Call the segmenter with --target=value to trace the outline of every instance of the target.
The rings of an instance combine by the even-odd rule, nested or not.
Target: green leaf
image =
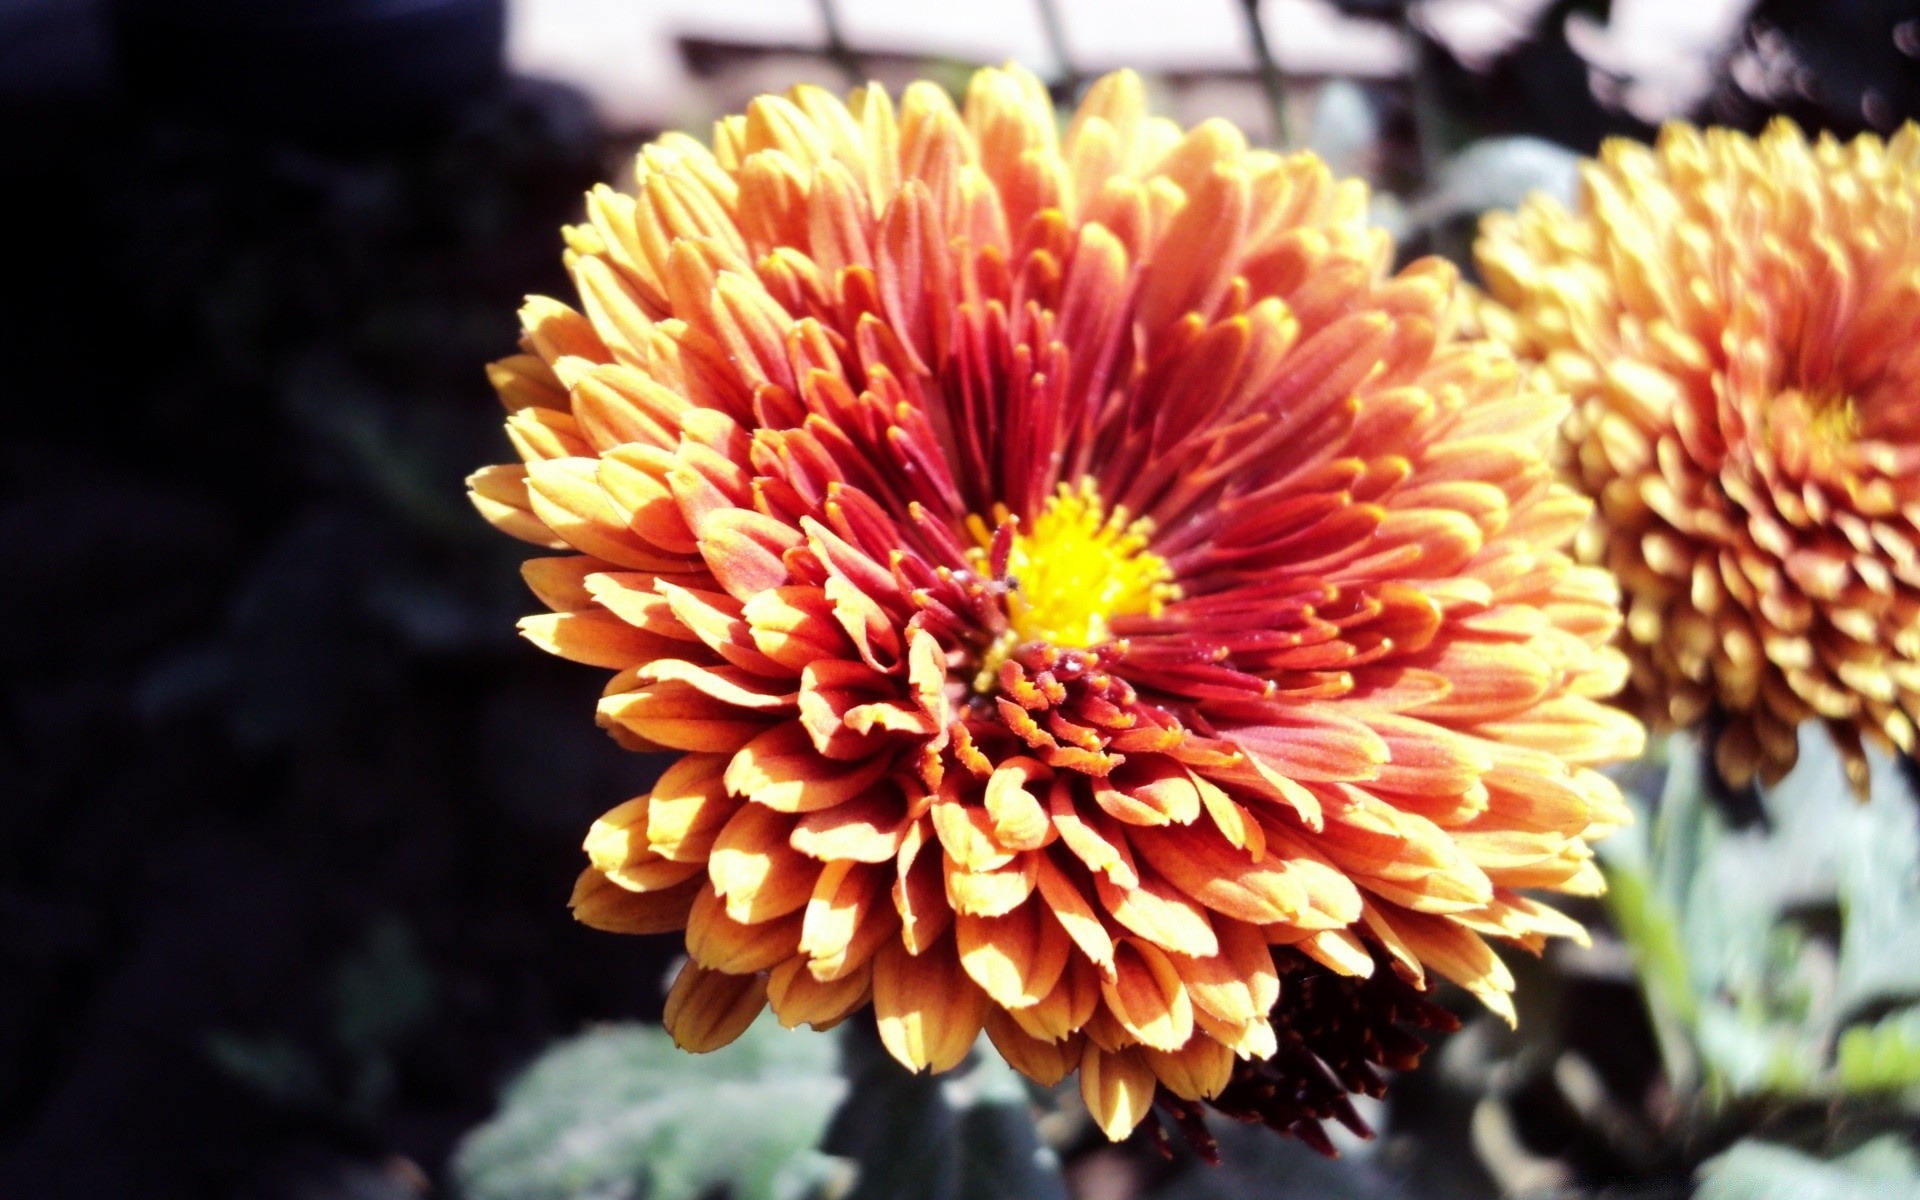
[[[1668,744],[1672,764],[1652,818],[1601,845],[1613,889],[1609,902],[1620,931],[1634,949],[1670,1076],[1682,1091],[1703,1088],[1710,1097],[1749,1096],[1827,1097],[1849,1092],[1898,1090],[1907,1076],[1903,1026],[1883,1031],[1851,1028],[1862,1020],[1920,1002],[1920,827],[1910,786],[1896,762],[1870,751],[1872,802],[1861,804],[1847,790],[1837,752],[1816,725],[1802,729],[1799,764],[1780,783],[1760,793],[1766,822],[1734,830],[1706,793],[1707,764],[1697,738],[1676,735]]]
[[[1908,781],[1890,760],[1873,753],[1872,800],[1866,805],[1853,805],[1842,832],[1836,866],[1839,899],[1844,921],[1840,953],[1837,1004],[1849,1015],[1871,1006],[1920,1000],[1920,810]]]
[[[729,1047],[701,1056],[680,1051],[658,1027],[625,1025],[597,1029],[551,1048],[507,1090],[497,1116],[465,1137],[452,1161],[459,1194],[471,1200],[695,1200],[723,1188],[735,1200],[798,1200],[832,1172],[832,1163],[813,1149],[846,1087],[835,1071],[837,1037],[786,1029],[762,1019]]]
[[[1665,764],[1664,785],[1657,770],[1634,780],[1622,780],[1624,792],[1640,818],[1597,846],[1609,880],[1606,902],[1617,928],[1632,949],[1669,1079],[1677,1089],[1688,1093],[1700,1084],[1700,1066],[1691,1036],[1699,1010],[1684,933],[1683,905],[1702,852],[1699,844],[1709,811],[1698,785],[1704,762],[1698,742],[1685,736],[1657,739],[1650,745],[1647,760]],[[1656,810],[1650,817],[1641,795],[1663,791]]]
[[[337,1045],[352,1056],[370,1056],[382,1053],[420,1026],[431,1014],[436,1001],[434,977],[416,952],[408,929],[402,922],[390,918],[371,925],[361,946],[346,956],[336,966],[332,981],[333,1036]]]
[[[945,1076],[909,1073],[884,1052],[870,1026],[861,1021],[846,1040],[846,1072],[852,1083],[851,1094],[835,1117],[825,1145],[829,1152],[854,1160],[860,1174],[847,1200],[1067,1200],[1057,1157],[1037,1136],[1032,1103],[1025,1083],[983,1040],[970,1065]]]
[[[1747,1139],[1703,1165],[1700,1172],[1701,1185],[1694,1200],[1920,1200],[1920,1165],[1901,1137],[1889,1135],[1870,1141],[1844,1157],[1824,1161],[1788,1147]]]
[[[1608,904],[1618,928],[1635,950],[1642,980],[1676,1016],[1690,1023],[1696,1017],[1696,1006],[1689,975],[1689,964],[1681,933],[1681,918],[1678,912],[1660,896],[1655,878],[1643,866],[1615,863],[1609,873]]]
[[[258,1092],[280,1103],[300,1105],[321,1105],[329,1098],[321,1068],[307,1052],[290,1039],[278,1036],[256,1037],[219,1032],[207,1035],[207,1052],[215,1064],[230,1076]]]
[[[1920,1087],[1920,1007],[1914,1007],[1891,1015],[1871,1026],[1860,1025],[1849,1028],[1841,1036],[1837,1051],[1839,1080],[1843,1089],[1850,1092],[1895,1091]]]

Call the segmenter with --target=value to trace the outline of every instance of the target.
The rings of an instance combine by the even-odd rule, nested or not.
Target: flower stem
[[[826,32],[827,53],[847,78],[850,86],[857,87],[866,82],[858,57],[847,41],[833,0],[815,0]]]
[[[1282,149],[1291,148],[1295,143],[1287,108],[1284,75],[1274,54],[1260,11],[1260,0],[1242,0],[1241,6],[1246,22],[1247,34],[1257,62],[1262,86],[1266,94],[1272,114],[1274,138]]]

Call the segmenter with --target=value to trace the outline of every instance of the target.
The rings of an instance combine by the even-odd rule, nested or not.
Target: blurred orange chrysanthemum
[[[1581,552],[1615,570],[1625,591],[1633,689],[1651,721],[1674,727],[1708,720],[1718,727],[1716,765],[1731,785],[1781,777],[1797,758],[1796,725],[1817,716],[1835,736],[1856,789],[1867,780],[1862,735],[1912,751],[1920,669],[1920,132],[1910,125],[1891,140],[1810,141],[1783,119],[1759,136],[1670,125],[1653,148],[1615,140],[1587,167],[1577,212],[1543,198],[1485,221],[1478,254],[1493,300],[1486,323],[1575,398],[1566,433],[1573,475],[1599,502]]]
[[[1273,1056],[1281,963],[1349,976],[1450,977],[1508,1015],[1511,978],[1484,938],[1537,947],[1579,927],[1521,889],[1597,890],[1586,837],[1624,815],[1617,789],[1590,767],[1638,752],[1639,724],[1599,701],[1623,679],[1613,581],[1563,554],[1588,505],[1552,480],[1543,454],[1565,404],[1528,388],[1502,350],[1449,340],[1454,275],[1433,261],[1387,277],[1388,241],[1365,223],[1365,188],[1335,181],[1317,159],[1254,150],[1221,121],[1187,130],[1146,114],[1140,82],[1124,72],[1097,82],[1062,134],[1039,81],[1014,69],[977,73],[960,109],[930,84],[838,100],[806,87],[719,122],[712,147],[672,134],[641,152],[637,195],[598,188],[566,242],[584,312],[541,298],[524,309],[525,352],[492,368],[523,463],[475,475],[475,503],[504,531],[565,553],[528,562],[525,577],[552,612],[523,623],[530,639],[563,657],[614,670],[598,718],[625,746],[685,751],[653,789],[595,824],[573,906],[583,922],[621,932],[685,931],[690,959],[666,1001],[669,1030],[695,1051],[727,1043],[770,1004],[780,1021],[828,1026],[871,1002],[886,1047],[911,1068],[951,1068],[984,1030],[1011,1064],[1046,1083],[1077,1069],[1088,1105],[1110,1137],[1133,1128],[1158,1090],[1190,1101],[1217,1096],[1241,1059]]]

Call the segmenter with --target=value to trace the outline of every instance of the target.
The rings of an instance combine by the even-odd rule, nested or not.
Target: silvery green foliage
[[[1475,217],[1490,210],[1514,208],[1529,195],[1539,191],[1571,206],[1577,194],[1579,155],[1565,147],[1537,137],[1508,136],[1481,139],[1468,144],[1441,166],[1432,187],[1411,205],[1407,218],[1413,228],[1433,228],[1459,217]]]
[[[546,1052],[507,1090],[497,1116],[465,1137],[451,1164],[460,1195],[469,1200],[689,1200],[722,1193],[736,1200],[800,1200],[834,1172],[834,1164],[814,1148],[847,1086],[837,1071],[839,1037],[785,1029],[763,1018],[732,1045],[702,1056],[683,1052],[658,1026],[620,1025],[591,1030]]]
[[[1872,1140],[1836,1160],[1822,1160],[1788,1148],[1753,1140],[1743,1141],[1703,1165],[1695,1200],[1915,1200],[1920,1197],[1920,1166],[1911,1147],[1897,1136],[1889,1135]]]
[[[391,916],[372,923],[361,943],[334,963],[329,991],[330,1043],[309,1044],[283,1033],[255,1034],[216,1029],[207,1035],[206,1052],[218,1069],[259,1095],[281,1105],[363,1120],[380,1114],[396,1090],[395,1052],[432,1018],[438,998],[435,978],[417,951],[407,925]]]
[[[1674,737],[1666,785],[1656,809],[1636,825],[1600,845],[1612,886],[1609,904],[1634,950],[1675,1085],[1721,1101],[1747,1096],[1794,1098],[1875,1095],[1910,1108],[1920,1107],[1920,806],[1897,763],[1873,753],[1870,803],[1849,794],[1836,753],[1822,731],[1803,726],[1799,765],[1779,784],[1759,794],[1765,820],[1735,829],[1706,793],[1703,751],[1691,737]]]

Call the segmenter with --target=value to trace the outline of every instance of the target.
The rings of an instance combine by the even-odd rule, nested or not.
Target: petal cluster
[[[1633,689],[1651,720],[1671,727],[1714,722],[1718,768],[1733,786],[1781,776],[1796,760],[1796,725],[1817,717],[1833,732],[1856,788],[1867,778],[1861,737],[1912,751],[1920,686],[1920,164],[1920,129],[1910,126],[1891,139],[1812,140],[1783,119],[1759,136],[1670,125],[1654,147],[1613,141],[1584,169],[1582,199],[1574,212],[1544,198],[1486,221],[1478,255],[1492,298],[1487,325],[1575,398],[1566,430],[1570,473],[1599,504],[1582,551],[1615,570],[1625,592]]]
[[[1279,1049],[1271,1058],[1237,1063],[1231,1080],[1218,1096],[1201,1103],[1164,1092],[1156,1100],[1193,1150],[1207,1161],[1218,1163],[1218,1148],[1205,1120],[1209,1108],[1243,1123],[1259,1123],[1302,1142],[1330,1158],[1338,1153],[1323,1124],[1332,1120],[1363,1139],[1374,1133],[1352,1102],[1354,1094],[1380,1098],[1386,1094],[1384,1071],[1415,1070],[1427,1046],[1415,1030],[1449,1032],[1459,1029],[1459,1019],[1393,970],[1381,968],[1368,975],[1343,975],[1292,951],[1277,951],[1274,957],[1283,974],[1283,995],[1271,1015],[1281,1036]]]
[[[723,1045],[769,1006],[781,1022],[826,1027],[871,1003],[887,1049],[914,1069],[955,1066],[984,1031],[1012,1065],[1046,1084],[1073,1073],[1103,1130],[1123,1137],[1161,1089],[1189,1101],[1219,1096],[1240,1064],[1273,1057],[1283,964],[1306,960],[1338,975],[1454,979],[1509,1016],[1512,980],[1487,939],[1533,948],[1579,927],[1522,891],[1598,889],[1587,839],[1624,817],[1618,791],[1593,767],[1638,753],[1640,725],[1602,701],[1625,677],[1613,580],[1565,552],[1589,506],[1554,480],[1545,454],[1566,402],[1530,387],[1505,351],[1453,337],[1454,274],[1436,261],[1388,274],[1389,244],[1365,222],[1366,193],[1310,156],[1257,151],[1221,121],[1185,130],[1146,113],[1140,82],[1125,72],[1098,81],[1062,131],[1042,85],[1012,69],[978,73],[958,107],[937,87],[765,97],[717,125],[712,147],[673,134],[642,151],[634,191],[596,190],[566,244],[581,308],[537,298],[524,309],[524,352],[492,368],[521,461],[475,474],[474,502],[500,529],[556,552],[526,564],[527,583],[550,610],[522,627],[551,652],[611,671],[598,719],[624,746],[682,752],[655,787],[595,823],[573,908],[585,923],[631,933],[684,930],[689,958],[666,1003],[669,1029],[690,1050]]]

